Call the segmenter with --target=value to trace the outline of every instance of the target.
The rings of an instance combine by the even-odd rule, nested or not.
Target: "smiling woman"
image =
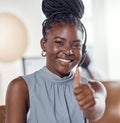
[[[27,47],[28,39],[28,37],[27,30],[23,22],[16,16],[10,13],[0,13],[0,61],[7,62],[13,61],[21,57],[25,51]]]
[[[85,51],[84,48],[84,40],[83,42],[84,29],[81,19],[84,13],[84,6],[82,0],[43,0],[42,4],[42,8],[44,15],[45,13],[46,18],[43,22],[42,27],[42,32],[43,36],[41,39],[41,47],[44,53],[43,56],[46,56],[46,65],[40,69],[36,71],[31,74],[16,78],[10,83],[7,90],[6,103],[6,123],[36,123],[40,122],[47,123],[77,123],[84,122],[84,114],[88,119],[93,120],[97,120],[102,117],[105,109],[105,103],[106,91],[103,85],[99,82],[95,81],[89,82],[84,78],[81,77],[80,72],[78,68],[76,70],[74,74],[72,70],[80,62]]]

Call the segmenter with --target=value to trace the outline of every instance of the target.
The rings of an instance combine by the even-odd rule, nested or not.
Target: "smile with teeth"
[[[60,61],[68,63],[72,61],[71,60],[61,59],[59,59]]]

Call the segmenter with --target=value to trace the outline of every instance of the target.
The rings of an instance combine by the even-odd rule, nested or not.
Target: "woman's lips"
[[[58,58],[59,63],[65,66],[67,66],[72,65],[72,64],[74,60],[72,59],[68,59]]]
[[[67,63],[71,62],[73,60],[68,60],[59,58],[59,62],[60,61]]]

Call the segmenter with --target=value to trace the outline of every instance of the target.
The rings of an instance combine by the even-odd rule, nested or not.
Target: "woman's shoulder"
[[[21,77],[19,77],[14,79],[9,83],[8,88],[9,89],[13,89],[11,90],[18,91],[20,88],[20,90],[24,90],[24,92],[27,88],[27,86],[25,80]]]
[[[25,99],[25,100],[28,99],[29,95],[28,97],[28,89],[27,85],[25,81],[22,77],[17,77],[19,78],[16,78],[9,83],[8,86],[7,91],[7,95],[10,95],[7,97],[11,96],[14,100],[14,98]]]

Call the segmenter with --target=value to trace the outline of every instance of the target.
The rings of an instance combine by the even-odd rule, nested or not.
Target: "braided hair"
[[[46,18],[43,23],[42,25],[43,27],[42,31],[44,39],[46,36],[46,30],[50,29],[52,26],[58,23],[62,23],[61,22],[72,24],[75,25],[80,29],[82,30],[80,31],[84,31],[82,29],[82,24],[80,20],[82,17],[84,13],[84,6],[82,0],[43,0],[42,3],[42,10],[44,14],[46,17]]]

